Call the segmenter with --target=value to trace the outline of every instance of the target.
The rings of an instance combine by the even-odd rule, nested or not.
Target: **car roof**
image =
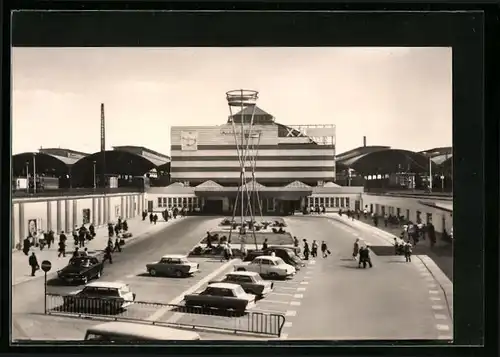
[[[164,259],[172,258],[175,259],[179,259],[186,258],[186,255],[178,254],[168,254],[170,255],[165,255],[161,258]]]
[[[91,282],[84,286],[86,287],[105,288],[114,288],[119,289],[125,286],[127,286],[128,285],[122,282],[112,282],[98,281],[96,282]]]
[[[209,285],[211,286],[209,287],[213,287],[223,289],[230,289],[239,288],[240,286],[236,284],[228,283],[214,283]]]
[[[264,256],[259,256],[254,259],[260,259],[260,258],[274,261],[282,259],[278,257],[277,257],[262,255]]]
[[[256,276],[260,274],[256,272],[244,271],[236,271],[234,272],[229,273],[226,275],[248,276]]]
[[[199,334],[195,332],[154,325],[150,325],[126,322],[107,322],[86,329],[88,333],[108,333],[116,335],[126,335],[135,336],[141,338],[141,337],[154,340],[196,340],[200,339]]]

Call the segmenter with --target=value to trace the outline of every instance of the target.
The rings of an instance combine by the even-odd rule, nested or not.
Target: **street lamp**
[[[432,160],[430,154],[429,157],[429,190],[432,194],[433,185],[432,170]]]
[[[35,195],[36,191],[36,153],[33,153],[33,192]]]
[[[443,175],[440,176],[441,182],[442,193],[443,191],[444,193],[444,182],[445,176]]]
[[[96,189],[96,161],[93,161],[93,188]]]
[[[26,161],[26,187],[27,185],[26,190],[28,194],[29,192],[29,161]]]

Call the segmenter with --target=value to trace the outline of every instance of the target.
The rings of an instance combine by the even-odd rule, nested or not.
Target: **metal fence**
[[[46,293],[46,314],[71,316],[85,318],[100,318],[119,321],[133,321],[148,322],[155,325],[176,326],[224,331],[246,333],[280,337],[285,323],[285,316],[280,314],[272,314],[248,311],[240,312],[229,310],[216,309],[160,303],[137,301],[123,309],[117,299],[95,298],[79,298],[70,296]]]

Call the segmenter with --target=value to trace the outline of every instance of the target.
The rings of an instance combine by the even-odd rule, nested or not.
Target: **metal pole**
[[[429,159],[429,189],[431,193],[432,191],[432,187],[433,189],[432,184],[433,184],[432,179],[432,161],[430,156]]]
[[[34,152],[33,157],[33,193],[36,193],[36,159],[36,155]]]
[[[29,163],[27,160],[26,165],[26,181],[27,179],[26,183],[27,187],[26,188],[27,193],[29,193]]]
[[[93,161],[93,188],[96,189],[96,161]]]
[[[44,272],[44,314],[47,314],[47,272]]]

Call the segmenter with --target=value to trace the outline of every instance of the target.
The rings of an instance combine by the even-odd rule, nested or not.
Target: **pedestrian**
[[[31,247],[31,243],[29,237],[28,237],[23,240],[23,252],[27,257],[29,254],[29,252]]]
[[[66,242],[67,238],[64,232],[65,231],[61,231],[59,238],[59,244],[58,242],[59,247],[58,252],[58,257],[62,257],[60,256],[66,257]]]
[[[244,260],[247,255],[247,250],[246,246],[244,242],[242,242],[240,246],[241,258],[244,262]]]
[[[371,261],[370,254],[369,245],[368,245],[364,247],[362,247],[359,249],[359,253],[360,259],[359,258],[358,268],[360,268],[362,264],[365,269],[368,262],[369,267],[372,268],[373,266]]]
[[[311,255],[313,258],[317,257],[318,245],[316,241],[317,240],[313,240],[311,248],[312,248],[311,251]]]
[[[80,253],[79,251],[79,247],[75,247],[75,249],[72,256],[74,258],[79,257]]]
[[[158,218],[157,214],[154,214],[153,218],[153,222],[156,226],[158,219]]]
[[[80,228],[78,236],[79,247],[82,248],[85,246],[86,230],[84,226],[81,227],[83,228]]]
[[[48,234],[48,239],[47,244],[49,250],[51,246],[54,242],[55,241],[54,232],[53,230],[50,230]]]
[[[427,228],[427,232],[429,239],[431,247],[432,248],[434,247],[436,243],[436,239],[435,228],[431,221],[429,223]]]
[[[352,257],[353,260],[357,260],[356,259],[360,251],[360,248],[359,243],[360,239],[358,238],[357,238],[354,243]]]
[[[294,237],[294,247],[299,247],[299,241],[297,237],[295,235]]]
[[[111,246],[108,244],[105,249],[105,253],[103,259],[103,263],[108,260],[109,260],[109,263],[112,264],[112,246]]]
[[[263,243],[262,247],[262,251],[263,249],[264,251],[268,249],[268,239],[266,238]]]
[[[304,245],[304,260],[309,260],[309,257],[310,251],[308,243],[306,239],[303,239]]]
[[[128,224],[127,220],[124,220],[122,224],[123,231],[126,232],[127,232],[129,227],[128,228]]]
[[[87,257],[88,257],[88,249],[89,248],[85,247],[83,252],[81,254],[82,256]]]
[[[114,246],[113,251],[114,253],[117,249],[119,253],[120,252],[122,251],[120,244],[119,238],[117,237],[116,237]]]
[[[31,268],[31,276],[35,276],[35,272],[39,269],[39,267],[36,255],[35,256],[35,252],[32,252],[32,254],[29,258],[29,264]]]
[[[120,232],[120,225],[117,223],[114,227],[115,234],[118,238],[118,236]]]
[[[108,223],[108,236],[109,238],[113,237],[114,233],[114,228],[112,223]]]
[[[96,234],[95,229],[95,227],[93,223],[91,223],[88,229],[91,239],[95,238]]]
[[[329,252],[327,245],[325,241],[322,241],[321,248],[323,258],[326,258],[328,256]]]
[[[74,241],[74,245],[77,246],[78,246],[79,239],[78,228],[76,225],[74,229],[72,232],[72,236]]]
[[[404,246],[404,250],[405,258],[406,262],[411,262],[412,249],[412,245],[411,244],[409,239]]]

